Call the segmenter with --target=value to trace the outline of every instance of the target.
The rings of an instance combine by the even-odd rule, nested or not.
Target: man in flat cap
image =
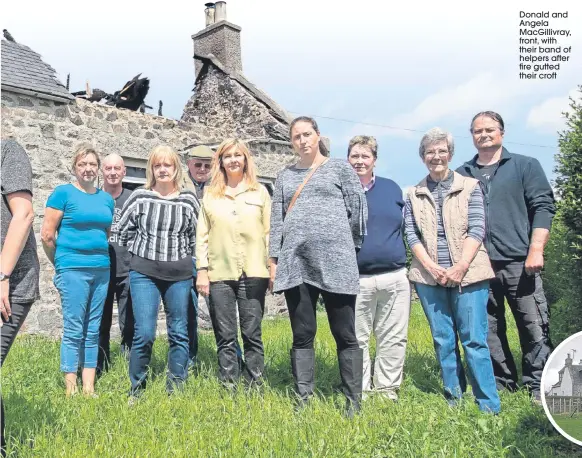
[[[211,163],[214,152],[209,146],[201,145],[192,149],[187,152],[187,161],[188,173],[184,180],[183,187],[188,190],[194,193],[201,202],[202,200],[205,185],[210,180],[210,173]],[[195,266],[195,260],[193,257],[193,282],[191,292],[191,305],[188,310],[189,359],[189,369],[194,369],[196,363],[198,348],[198,293],[196,287],[196,282],[197,274]]]
[[[205,185],[210,178],[210,171],[212,158],[214,153],[212,149],[205,145],[200,145],[190,150],[187,154],[187,159],[188,175],[185,179],[185,188],[195,193],[200,201],[202,198]]]

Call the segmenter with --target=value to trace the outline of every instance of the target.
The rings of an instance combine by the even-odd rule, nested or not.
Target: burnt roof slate
[[[252,94],[254,98],[261,102],[278,118],[285,123],[289,124],[292,119],[286,111],[263,91],[258,88],[239,72],[229,70],[219,61],[217,57],[212,54],[204,55],[197,54],[195,53],[193,58],[210,63],[236,81]],[[202,73],[201,71],[198,77],[199,78]]]
[[[26,46],[21,44],[5,40],[1,40],[1,81],[6,90],[12,87],[37,92],[41,98],[43,94],[59,97],[73,101],[74,97],[66,89],[64,85],[57,79],[55,69],[43,61],[40,55]]]

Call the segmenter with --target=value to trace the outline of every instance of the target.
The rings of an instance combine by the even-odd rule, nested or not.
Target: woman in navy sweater
[[[401,188],[392,180],[374,175],[374,169],[377,158],[377,143],[374,137],[366,136],[357,136],[351,139],[348,149],[348,160],[358,175],[366,195],[368,208],[367,234],[358,255],[358,263],[360,278],[360,292],[357,298],[355,313],[355,324],[358,343],[364,354],[363,381],[363,396],[373,391],[395,400],[401,383],[407,339],[407,333],[410,310],[410,298],[411,290],[406,271],[406,253],[402,235],[404,201]],[[376,338],[376,355],[373,382],[370,376],[369,338],[373,331]]]

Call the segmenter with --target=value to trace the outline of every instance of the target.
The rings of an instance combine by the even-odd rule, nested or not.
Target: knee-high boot
[[[350,419],[360,410],[362,395],[363,359],[363,350],[358,348],[349,348],[338,352],[338,360],[343,392],[347,399],[346,408],[346,414]]]
[[[313,396],[314,390],[315,349],[291,349],[291,363],[293,376],[294,378],[296,391],[299,398],[300,404],[304,404]]]

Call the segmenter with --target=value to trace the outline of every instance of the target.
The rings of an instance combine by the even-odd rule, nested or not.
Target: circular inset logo
[[[542,387],[542,404],[548,418],[552,424],[564,437],[582,447],[582,331],[565,339],[551,354],[544,368],[541,381]]]

